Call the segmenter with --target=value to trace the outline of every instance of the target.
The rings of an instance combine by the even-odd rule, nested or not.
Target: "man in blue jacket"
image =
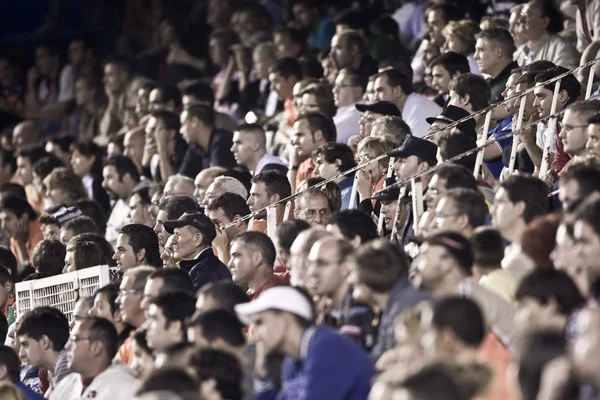
[[[235,307],[238,317],[246,324],[253,323],[255,336],[258,342],[255,376],[255,400],[364,400],[368,398],[374,369],[366,355],[355,343],[332,330],[314,325],[315,310],[311,298],[307,293],[297,288],[280,286],[266,290],[253,302],[240,304]],[[277,391],[264,366],[265,355],[270,353],[279,353],[285,356],[283,364],[281,389]]]
[[[14,350],[7,346],[2,345],[0,348],[0,381],[11,381],[21,392],[26,400],[44,400],[43,396],[35,392],[23,384],[20,380],[20,366],[21,364],[19,358]]]
[[[172,243],[174,250],[174,258],[178,260],[178,266],[189,274],[193,282],[194,290],[198,290],[207,283],[223,280],[231,280],[231,274],[226,266],[213,253],[211,245],[216,236],[216,229],[212,221],[204,213],[197,211],[185,212],[178,220],[170,220],[162,221],[166,231],[174,235]]]

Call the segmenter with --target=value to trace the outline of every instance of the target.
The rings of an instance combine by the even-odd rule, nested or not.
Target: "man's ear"
[[[320,130],[316,130],[313,134],[315,143],[323,140],[323,132]]]
[[[14,283],[11,281],[7,281],[5,285],[5,290],[9,293],[11,293],[13,291],[14,287]]]
[[[277,194],[273,194],[269,199],[270,203],[271,204],[280,200],[281,199],[280,195],[276,193]]]
[[[523,219],[523,215],[525,211],[525,209],[526,207],[524,202],[522,201],[518,201],[520,202],[515,203],[515,208],[516,206],[518,211],[519,217],[520,215]]]
[[[141,262],[146,259],[146,250],[145,248],[141,248],[136,255],[136,260],[137,262]]]
[[[243,217],[239,215],[235,215],[232,221],[233,222],[237,221],[236,227],[240,227],[242,223],[241,218]]]
[[[97,341],[91,341],[90,344],[90,350],[91,354],[96,355],[98,355],[102,353],[105,349],[104,350],[104,346],[101,341],[95,340]]]
[[[52,348],[52,343],[50,339],[46,335],[42,335],[40,338],[39,343],[40,347],[44,350],[47,350]]]

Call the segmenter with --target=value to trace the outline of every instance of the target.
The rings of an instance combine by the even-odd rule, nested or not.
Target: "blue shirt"
[[[375,371],[365,353],[351,340],[328,328],[314,326],[307,329],[303,334],[300,347],[300,358],[296,359],[286,356],[283,362],[282,375],[282,386],[279,392],[275,389],[271,380],[255,379],[255,400],[366,400],[369,394],[372,379]]]
[[[312,49],[325,49],[329,48],[331,44],[331,40],[335,33],[336,27],[333,18],[328,16],[319,22],[317,29],[310,34],[309,40],[309,44]]]
[[[350,208],[350,203],[354,178],[354,173],[339,183],[338,185],[341,191],[341,197],[342,201],[341,210],[346,210]]]
[[[32,390],[21,382],[20,381],[14,383],[17,388],[22,392],[25,397],[26,400],[44,400],[44,397],[37,393]]]
[[[500,121],[498,125],[492,130],[488,134],[488,139],[496,139],[503,136],[508,133],[512,131],[512,116],[507,116],[504,120]],[[495,160],[491,161],[486,161],[485,163],[488,168],[496,179],[500,179],[499,178],[503,168],[502,155]],[[510,136],[497,142],[501,149],[501,150],[508,146],[512,144],[512,136]]]

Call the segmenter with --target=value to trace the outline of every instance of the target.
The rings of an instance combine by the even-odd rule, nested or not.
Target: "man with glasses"
[[[351,271],[350,260],[354,249],[349,241],[332,236],[328,236],[317,241],[310,251],[307,262],[308,266],[306,280],[306,286],[312,294],[322,299],[326,299],[329,303],[321,316],[323,323],[330,325],[340,330],[344,334],[354,340],[366,350],[370,351],[374,343],[375,337],[375,331],[372,324],[374,313],[368,305],[360,303],[354,300],[352,294],[354,289],[348,280]]]
[[[358,111],[363,113],[363,114],[359,122],[359,135],[361,139],[371,135],[372,127],[373,123],[380,117],[385,116],[390,116],[401,117],[401,113],[396,105],[388,101],[378,101],[371,104],[356,104],[355,107]]]
[[[479,191],[471,189],[454,189],[449,191],[441,197],[435,209],[435,217],[433,227],[434,232],[456,232],[469,239],[476,228],[485,224],[488,213],[488,208],[483,195]]]
[[[150,276],[157,271],[156,268],[145,266],[139,266],[126,271],[120,286],[119,295],[117,299],[121,313],[123,322],[128,324],[137,329],[143,325],[146,319],[144,311],[142,308],[142,302],[144,289],[146,282]],[[131,338],[128,338],[119,349],[116,358],[129,366],[133,361],[131,342]]]
[[[294,211],[295,219],[304,220],[313,226],[318,225],[322,225],[324,226],[331,212],[328,200],[324,192],[318,189],[309,189],[297,197],[296,202],[296,207]]]
[[[363,97],[367,83],[367,78],[356,71],[351,69],[342,69],[337,75],[333,89],[334,100],[337,110],[333,120],[336,126],[337,134],[337,141],[341,143],[348,143],[349,138],[359,133],[358,128],[361,117],[361,113],[357,110],[355,106]]]
[[[600,101],[592,100],[585,101],[574,103],[567,108],[562,121],[562,127],[559,136],[563,143],[565,152],[572,157],[558,174],[560,178],[566,173],[566,169],[571,165],[576,158],[582,156],[588,152],[586,145],[588,141],[588,136],[586,132],[589,125],[588,121],[591,117],[600,113]]]
[[[120,400],[128,400],[134,397],[138,385],[133,370],[124,365],[111,363],[117,351],[118,338],[116,330],[111,322],[102,318],[90,317],[76,324],[65,348],[67,352],[68,364],[71,373],[64,378],[50,394],[50,400],[60,400],[80,398],[90,398]]]
[[[313,152],[313,159],[316,166],[315,171],[315,175],[325,179],[329,179],[339,175],[339,174],[356,166],[353,150],[348,145],[340,143],[328,143]],[[340,187],[342,202],[341,210],[346,210],[351,208],[350,203],[354,178],[354,173],[346,176],[340,176],[333,181]]]

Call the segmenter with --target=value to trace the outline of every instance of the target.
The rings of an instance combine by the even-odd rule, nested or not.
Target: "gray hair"
[[[221,185],[225,192],[235,193],[241,196],[242,198],[247,199],[248,197],[248,191],[240,181],[234,178],[226,176],[217,177],[211,185]]]

